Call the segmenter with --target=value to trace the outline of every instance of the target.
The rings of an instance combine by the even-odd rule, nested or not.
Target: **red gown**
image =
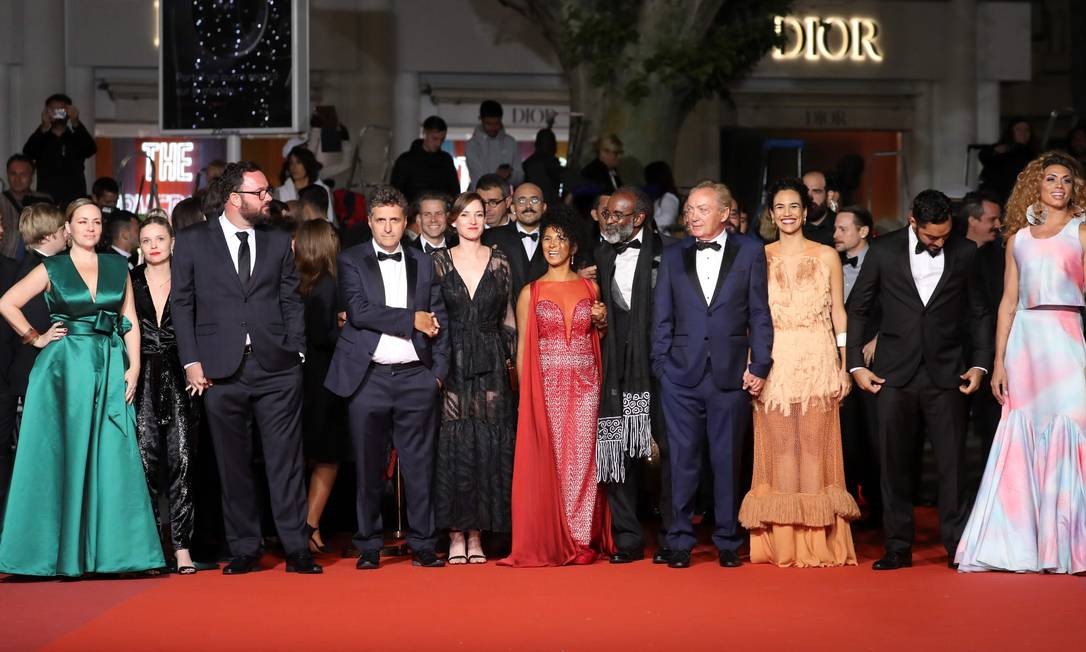
[[[591,282],[581,279],[565,282],[535,281],[531,286],[531,318],[527,326],[521,383],[512,490],[512,552],[501,564],[522,567],[563,565],[584,560],[586,551],[608,554],[613,549],[606,500],[596,482],[595,453],[596,428],[601,388],[601,361],[598,335],[591,321],[591,306],[597,295]]]

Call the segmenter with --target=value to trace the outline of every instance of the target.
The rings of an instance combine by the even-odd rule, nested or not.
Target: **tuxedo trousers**
[[[882,505],[878,436],[877,405],[877,397],[855,387],[840,404],[840,419],[842,438],[843,463],[847,490],[859,501],[859,486],[863,487],[863,496],[873,515],[881,517]]]
[[[378,552],[383,545],[382,499],[384,495],[389,445],[395,448],[404,483],[408,526],[407,542],[414,552],[433,551],[436,545],[435,518],[431,495],[434,476],[435,442],[439,421],[440,394],[436,377],[422,364],[404,369],[396,366],[371,364],[362,383],[348,402],[348,417],[356,464],[357,497],[356,502],[358,530],[353,538],[356,546],[361,552]]]
[[[910,552],[914,538],[913,494],[918,460],[916,452],[923,443],[921,433],[926,433],[932,445],[936,466],[938,485],[938,506],[941,539],[949,554],[953,556],[969,515],[965,453],[967,422],[967,399],[958,388],[945,389],[935,386],[922,361],[915,375],[901,387],[884,386],[876,395],[885,545],[887,552]]]
[[[261,439],[273,519],[280,539],[287,554],[308,551],[306,493],[300,422],[302,365],[271,373],[262,368],[254,355],[248,353],[243,356],[239,370],[230,378],[213,380],[213,385],[204,394],[205,412],[214,446],[221,485],[223,513],[227,543],[233,556],[260,554],[261,547],[261,514],[260,497],[252,466],[253,450],[252,425],[254,420]]]

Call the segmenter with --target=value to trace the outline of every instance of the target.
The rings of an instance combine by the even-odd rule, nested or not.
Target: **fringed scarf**
[[[650,339],[652,295],[662,247],[661,239],[646,224],[642,237],[642,244],[635,269],[629,309],[628,330],[624,341],[618,341],[614,317],[616,303],[623,303],[614,281],[616,253],[611,245],[601,245],[596,254],[598,277],[602,299],[608,309],[608,334],[601,343],[603,368],[602,392],[597,429],[597,482],[625,482],[626,458],[648,458],[652,452]]]

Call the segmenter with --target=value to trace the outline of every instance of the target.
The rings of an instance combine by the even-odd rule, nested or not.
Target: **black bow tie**
[[[927,253],[933,258],[938,256],[941,252],[941,248],[933,252],[926,247],[919,239],[915,247],[915,254],[919,255],[923,252]]]
[[[626,242],[613,245],[616,254],[620,255],[628,249],[640,249],[643,243],[639,240],[632,240]]]
[[[398,252],[390,254],[383,252],[377,252],[377,258],[379,262],[391,259],[392,260],[399,262],[401,261],[403,256],[402,252]]]
[[[696,241],[695,246],[698,251],[702,251],[708,248],[718,252],[721,248],[721,246],[718,242],[712,241],[702,241],[698,240],[700,241]]]
[[[843,265],[848,265],[854,268],[858,267],[858,256],[852,257],[842,254],[841,256]]]
[[[534,242],[538,241],[539,236],[538,232],[526,233],[528,232],[520,232],[520,238],[529,238]]]
[[[439,250],[445,249],[447,248],[443,246],[437,247],[433,246],[425,242],[423,248],[425,253],[430,254]]]

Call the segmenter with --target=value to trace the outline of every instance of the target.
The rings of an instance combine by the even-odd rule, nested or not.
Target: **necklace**
[[[160,289],[170,283],[173,277],[168,277],[163,281],[159,283],[156,279],[148,278],[149,283],[154,283],[156,288],[156,289]]]

